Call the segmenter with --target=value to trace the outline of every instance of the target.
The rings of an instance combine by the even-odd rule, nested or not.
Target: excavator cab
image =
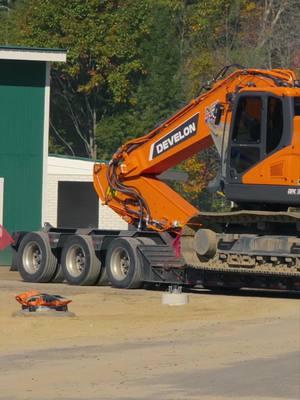
[[[225,186],[225,191],[227,198],[238,203],[243,203],[251,204],[251,208],[255,208],[256,204],[260,209],[263,202],[271,207],[275,205],[284,208],[286,204],[290,205],[291,201],[287,194],[286,179],[284,175],[291,156],[292,130],[293,118],[295,113],[294,98],[266,92],[246,92],[240,93],[237,97],[233,111],[233,115],[227,151],[222,153],[228,155]],[[280,156],[283,150],[290,147],[290,151]],[[300,203],[300,198],[295,200],[295,204]],[[297,111],[299,107],[299,101],[297,101]]]

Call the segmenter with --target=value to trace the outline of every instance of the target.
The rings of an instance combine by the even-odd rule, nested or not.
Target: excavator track
[[[203,212],[200,214],[193,217],[189,220],[187,225],[192,228],[193,227],[208,226],[214,224],[243,224],[247,225],[251,224],[272,223],[290,223],[295,224],[299,231],[300,236],[300,212],[294,211],[288,211],[284,212],[276,211],[267,211],[245,210],[238,210],[240,211],[226,212],[221,213],[207,212]]]
[[[191,267],[199,270],[223,273],[231,272],[236,274],[284,278],[300,278],[300,213],[295,211],[280,212],[254,211],[240,211],[221,213],[212,213],[204,212],[191,218],[184,230],[181,239],[181,250],[186,263]],[[210,230],[216,234],[216,250],[213,255],[205,256],[197,254],[195,247],[195,235],[198,229]]]

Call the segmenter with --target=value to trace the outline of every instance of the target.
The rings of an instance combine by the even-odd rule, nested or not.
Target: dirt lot
[[[215,295],[203,290],[191,292],[189,305],[180,307],[161,306],[161,292],[148,290],[122,291],[106,287],[72,287],[64,284],[48,285],[26,284],[19,279],[18,274],[1,267],[0,279],[0,399],[7,400],[75,400],[137,399],[141,400],[164,399],[199,399],[203,400],[222,399],[289,399],[300,399],[300,309],[299,296],[247,291],[241,296],[227,295]],[[73,299],[70,308],[77,316],[73,318],[23,317],[12,317],[12,313],[20,308],[13,296],[31,288],[64,295]]]

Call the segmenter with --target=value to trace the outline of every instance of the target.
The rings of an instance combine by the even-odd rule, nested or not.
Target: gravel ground
[[[30,284],[22,282],[17,273],[0,267],[0,400],[75,400],[79,399],[94,400],[126,399],[153,400],[199,399],[203,400],[240,399],[277,399],[300,400],[300,295],[246,290],[239,295],[217,295],[204,290],[195,290],[189,294],[190,300],[189,305],[178,307],[161,306],[161,291],[140,290],[132,291],[113,289],[109,287],[76,287],[63,284]],[[73,300],[69,308],[76,316],[72,318],[38,317],[13,317],[12,314],[20,308],[13,296],[29,289],[37,289],[45,292],[65,295]]]

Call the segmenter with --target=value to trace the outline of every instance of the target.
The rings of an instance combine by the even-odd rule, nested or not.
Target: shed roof
[[[66,57],[67,51],[63,49],[41,48],[24,47],[14,46],[0,46],[0,60],[12,60],[29,61],[52,62],[66,62]]]

